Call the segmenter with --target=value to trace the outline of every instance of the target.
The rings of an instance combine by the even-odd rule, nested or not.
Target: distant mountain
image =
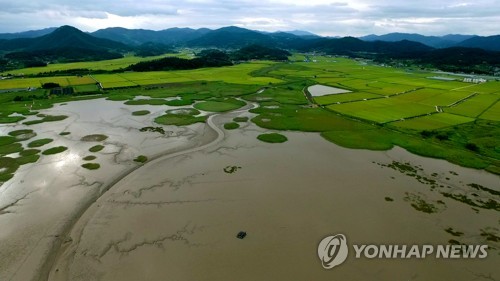
[[[181,28],[172,28],[158,31],[139,29],[128,29],[117,27],[109,28],[99,30],[92,33],[92,35],[96,37],[109,39],[129,45],[140,45],[149,42],[171,45],[179,45],[199,37],[211,31],[209,29],[203,28],[199,29]]]
[[[405,40],[417,42],[436,48],[444,48],[454,46],[458,43],[465,40],[473,37],[473,35],[448,35],[440,37],[436,36],[426,36],[418,34],[402,33],[391,33],[383,35],[369,35],[358,38],[365,41],[378,41],[395,42]]]
[[[286,61],[291,54],[287,51],[281,49],[273,48],[268,48],[263,46],[257,45],[249,45],[231,53],[230,56],[233,60],[242,61],[255,60],[253,59],[265,60]]]
[[[94,37],[75,28],[70,26],[63,26],[58,28],[49,34],[34,38],[21,38],[9,40],[0,40],[0,50],[21,50],[25,51],[44,50],[65,48],[70,47],[83,49],[102,50],[107,50],[111,49],[120,50],[126,50],[131,48],[121,43],[105,39]]]
[[[63,26],[48,34],[34,38],[22,38],[7,40],[0,40],[0,49],[7,53],[3,56],[10,60],[15,64],[22,66],[42,66],[49,62],[72,61],[84,61],[110,59],[122,57],[120,52],[131,51],[130,47],[124,44],[106,39],[98,38],[90,35],[70,26]]]
[[[225,27],[215,30],[210,31],[200,37],[187,42],[187,46],[200,47],[231,48],[240,48],[249,45],[256,44],[266,46],[272,46],[276,44],[276,41],[271,36],[255,31],[233,26]]]
[[[471,38],[457,44],[457,46],[472,48],[480,48],[486,50],[496,51],[500,51],[500,35],[496,35],[494,36],[482,37],[478,36]]]
[[[282,32],[287,33],[302,37],[321,37],[313,33],[307,31],[297,30],[293,30],[291,31],[284,31]]]
[[[346,37],[342,38],[323,38],[314,40],[309,44],[304,47],[306,51],[313,51],[313,50],[326,52],[330,54],[349,55],[370,54],[385,54],[393,56],[399,56],[408,53],[421,53],[433,50],[433,48],[423,44],[406,40],[395,42],[373,41],[374,42],[365,41],[352,37]]]
[[[124,44],[114,41],[106,39],[94,37],[75,28],[70,26],[62,26],[51,33],[43,36],[32,39],[29,46],[26,46],[25,50],[42,50],[58,48],[73,47],[77,47],[82,49],[103,50],[107,50],[111,49],[118,50],[125,50],[130,48]]]
[[[54,27],[50,27],[52,28],[47,28],[39,30],[32,30],[23,32],[15,33],[0,33],[0,39],[8,39],[29,38],[33,38],[45,35],[50,33],[56,30],[58,28]]]

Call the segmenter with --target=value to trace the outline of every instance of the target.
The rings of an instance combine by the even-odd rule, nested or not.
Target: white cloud
[[[269,31],[292,29],[301,29],[324,35],[357,36],[371,33],[408,32],[434,35],[452,33],[472,33],[482,35],[491,35],[499,32],[496,27],[500,26],[500,4],[498,0],[477,0],[467,2],[463,0],[408,0],[404,1],[384,0],[333,0],[264,0],[260,1],[248,0],[187,0],[183,1],[161,0],[110,0],[106,1],[96,0],[79,1],[73,0],[26,0],[22,1],[0,0],[0,32],[14,32],[68,24],[87,31],[108,27],[119,26],[128,28],[163,29],[172,27],[215,28],[232,25]]]

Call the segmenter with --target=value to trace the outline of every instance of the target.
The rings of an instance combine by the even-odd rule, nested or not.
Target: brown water
[[[476,212],[468,205],[444,197],[412,177],[379,165],[399,161],[422,167],[425,175],[436,173],[438,180],[457,188],[471,182],[498,189],[499,177],[480,171],[462,168],[443,161],[416,156],[398,148],[385,152],[345,149],[329,143],[316,134],[287,132],[288,142],[281,144],[266,144],[255,139],[263,130],[250,124],[240,129],[225,132],[226,136],[222,142],[202,150],[156,160],[124,178],[94,204],[78,222],[71,232],[71,241],[66,244],[51,272],[51,280],[474,280],[500,278],[500,256],[498,250],[490,250],[488,258],[483,260],[437,260],[432,258],[404,260],[355,259],[352,252],[345,264],[330,270],[323,269],[316,253],[319,241],[328,235],[342,233],[354,244],[447,244],[450,239],[457,239],[470,244],[485,244],[480,230],[487,228],[498,233],[500,216],[496,211],[480,209]],[[438,212],[429,214],[418,211],[404,198],[411,194],[430,202],[442,201]],[[444,231],[448,227],[465,233],[463,237],[455,237]],[[215,118],[215,123],[221,124],[230,120],[230,115]],[[235,238],[239,230],[249,233],[245,239]],[[235,173],[226,173],[223,168],[235,166]],[[489,242],[489,246],[500,247],[498,243]],[[385,197],[393,198],[392,202],[385,201]]]
[[[352,252],[345,264],[330,270],[323,269],[316,252],[318,243],[326,236],[342,232],[352,244],[447,244],[451,238],[469,244],[486,244],[482,230],[499,236],[500,218],[498,211],[476,208],[442,196],[443,190],[489,197],[465,185],[473,182],[499,191],[499,177],[485,172],[463,168],[443,161],[415,156],[399,148],[386,152],[344,149],[326,141],[317,134],[284,132],[290,141],[282,144],[269,144],[258,141],[255,136],[266,131],[249,123],[242,123],[242,128],[225,132],[219,128],[238,114],[252,116],[247,111],[211,117],[208,125],[199,124],[187,127],[164,126],[167,135],[139,132],[138,128],[155,125],[152,120],[171,107],[127,106],[120,102],[96,100],[69,103],[41,112],[48,114],[66,114],[70,117],[63,121],[32,126],[41,138],[49,137],[55,140],[50,146],[66,145],[69,151],[56,155],[43,157],[35,164],[23,166],[11,180],[0,186],[0,280],[45,280],[50,269],[50,280],[389,280],[466,280],[499,279],[500,250],[491,250],[486,260],[382,260],[355,259]],[[81,168],[82,158],[95,143],[81,143],[80,137],[96,133],[106,134],[105,149],[97,154],[101,169],[91,172]],[[436,180],[444,185],[434,190],[414,178],[384,166],[394,161],[424,168],[419,174]],[[406,198],[419,198],[440,207],[430,214],[417,211]],[[131,160],[139,154],[147,155],[152,160],[142,167]],[[131,111],[149,109],[153,114],[145,116],[132,116]],[[26,128],[21,125],[0,126],[2,132]],[[443,230],[450,228],[465,234],[456,238]],[[238,231],[247,231],[245,239],[236,239]],[[500,243],[489,241],[489,246],[499,249]],[[70,136],[58,136],[61,131],[71,131]]]

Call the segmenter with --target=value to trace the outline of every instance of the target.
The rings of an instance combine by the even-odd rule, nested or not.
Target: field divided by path
[[[473,121],[477,118],[492,120],[498,120],[497,105],[493,106],[499,100],[500,83],[495,81],[479,84],[463,83],[460,78],[448,75],[438,75],[446,79],[435,79],[436,75],[429,72],[418,70],[406,70],[369,64],[344,58],[315,56],[313,61],[305,62],[298,62],[278,68],[269,73],[275,77],[292,78],[299,77],[316,81],[319,84],[353,91],[348,93],[315,97],[314,100],[317,104],[337,113],[380,124],[389,123],[401,128],[422,129],[435,129],[453,126]]]

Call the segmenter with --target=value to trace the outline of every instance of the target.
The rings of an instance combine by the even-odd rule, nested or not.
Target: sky
[[[500,0],[379,0],[375,1],[367,0],[306,0],[302,1],[278,0],[189,0],[184,1],[146,0],[42,0],[0,0],[0,33],[15,32],[70,25],[89,32],[108,27],[123,27],[133,29],[145,29],[160,30],[173,27],[208,28],[214,29],[226,26],[237,26],[245,28],[272,32],[277,31],[305,30],[323,36],[360,36],[370,34],[384,34],[394,32],[419,33],[426,35],[462,34],[493,35],[500,34]]]

